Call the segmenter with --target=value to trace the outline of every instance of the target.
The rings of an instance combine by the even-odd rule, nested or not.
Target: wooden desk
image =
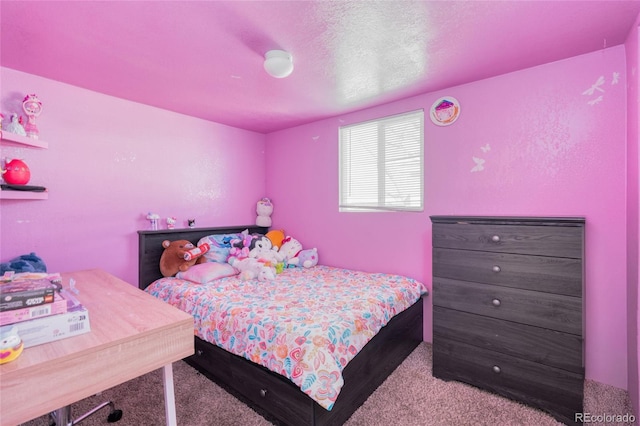
[[[25,349],[18,359],[0,366],[0,425],[15,425],[45,414],[162,367],[164,375],[165,399],[165,408],[168,425],[176,425],[175,404],[171,363],[194,354],[194,334],[193,317],[155,298],[133,286],[101,270],[92,270],[63,274],[63,287],[68,288],[69,278],[74,277],[78,291],[77,299],[88,308],[91,331],[84,334]]]

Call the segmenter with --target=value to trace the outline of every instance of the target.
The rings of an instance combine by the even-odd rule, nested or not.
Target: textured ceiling
[[[0,1],[0,62],[2,66],[145,104],[241,128],[265,133],[376,105],[606,48],[624,43],[640,10],[640,1],[214,1]],[[294,56],[294,74],[281,80],[270,77],[263,69],[263,54],[270,49],[285,49]]]

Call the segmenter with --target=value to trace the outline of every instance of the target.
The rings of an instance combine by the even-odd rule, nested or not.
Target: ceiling
[[[266,133],[408,97],[579,55],[624,43],[640,10],[640,0],[608,1],[338,1],[0,1],[0,62],[2,66],[129,100],[252,131]],[[294,72],[284,80],[271,77],[263,69],[264,52],[280,48],[293,54]]]

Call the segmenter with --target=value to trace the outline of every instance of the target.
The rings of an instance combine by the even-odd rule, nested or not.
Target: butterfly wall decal
[[[484,166],[485,160],[474,156],[472,158],[475,164],[475,165],[471,170],[471,172],[477,172],[482,171],[484,170]]]

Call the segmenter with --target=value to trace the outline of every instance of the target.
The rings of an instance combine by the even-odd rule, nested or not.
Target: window
[[[339,127],[339,145],[340,163],[339,168],[340,196],[339,207],[341,212],[354,211],[423,211],[423,169],[424,111],[420,110],[347,126]]]

